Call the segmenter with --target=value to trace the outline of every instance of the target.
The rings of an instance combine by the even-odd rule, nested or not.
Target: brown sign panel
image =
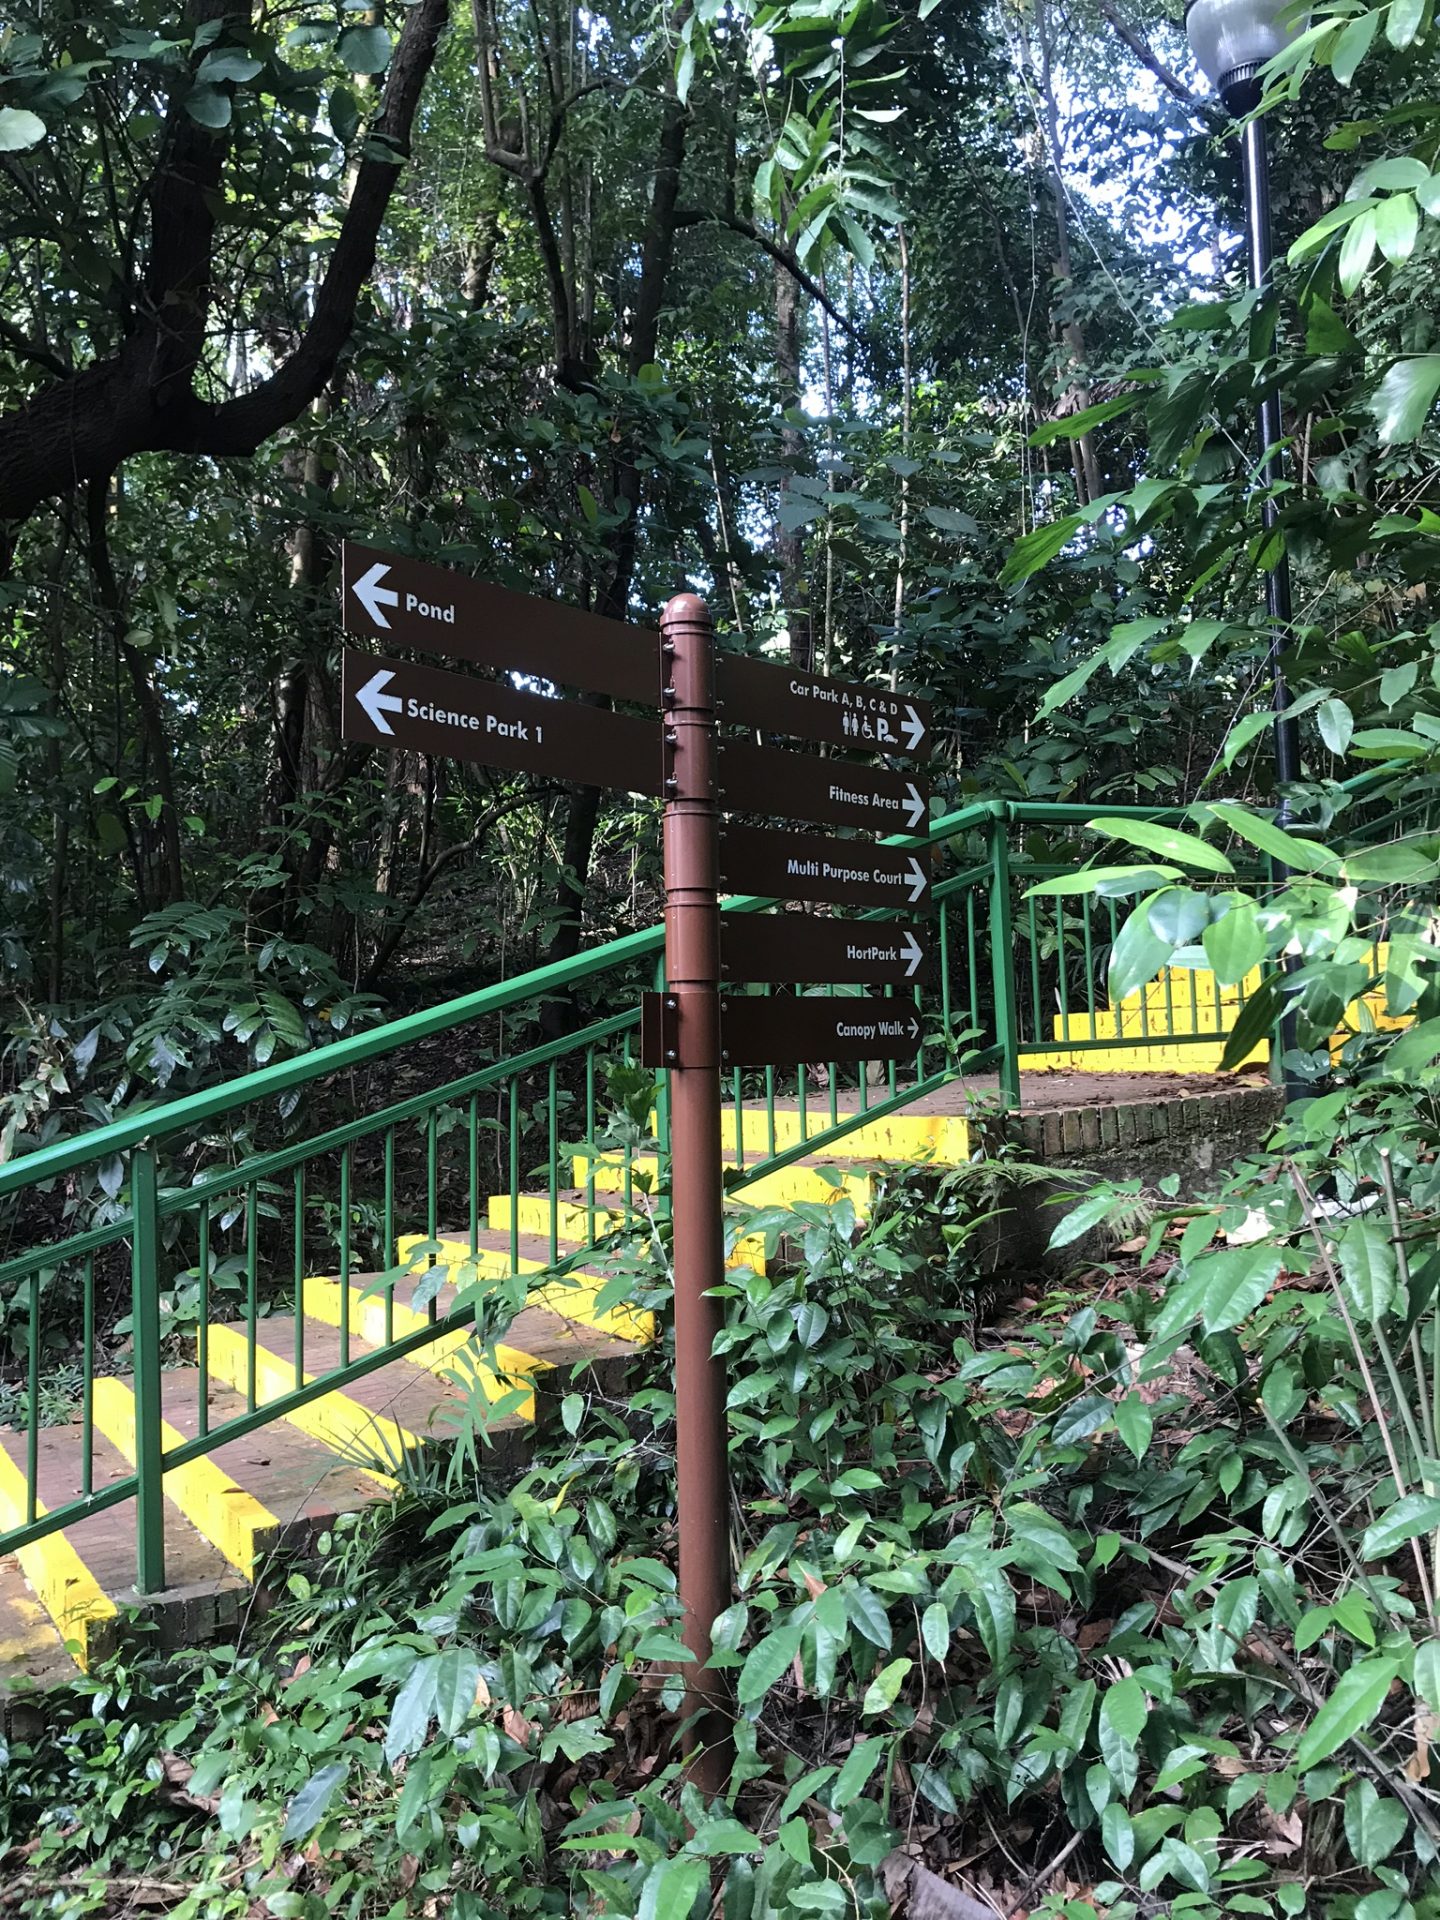
[[[927,895],[930,883],[927,849],[917,853],[877,846],[869,842],[744,827],[728,827],[721,833],[720,860],[722,891],[859,907],[916,907]]]
[[[887,921],[846,921],[794,913],[770,915],[727,915],[722,918],[722,975],[729,982],[902,984],[915,982],[927,953],[927,945],[915,929]]]
[[[932,711],[929,703],[902,692],[826,678],[751,657],[721,653],[716,658],[716,692],[721,721],[863,750],[927,757],[931,751]]]
[[[719,797],[726,810],[862,828],[887,835],[922,832],[929,814],[929,784],[880,768],[780,750],[743,741],[723,741],[719,747]]]
[[[664,786],[659,722],[619,715],[578,702],[519,692],[508,685],[471,678],[416,664],[346,651],[342,663],[341,737],[557,778],[581,784],[658,796]]]
[[[549,680],[564,685],[656,708],[660,695],[659,634],[554,602],[516,593],[446,568],[346,541],[342,547],[342,622],[347,632],[391,646],[412,648]]]
[[[820,997],[722,995],[720,1004],[722,1066],[753,1066],[896,1058],[916,1053],[922,1028],[914,1006],[905,1000],[872,996]]]

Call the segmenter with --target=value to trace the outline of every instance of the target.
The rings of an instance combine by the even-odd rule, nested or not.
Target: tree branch
[[[675,213],[676,227],[691,227],[704,224],[715,224],[729,228],[756,244],[826,311],[834,322],[858,344],[869,345],[868,336],[832,301],[819,284],[802,267],[795,255],[772,240],[746,218],[734,213],[686,208]]]
[[[201,128],[183,108],[188,72],[171,97],[158,167],[150,187],[151,246],[133,330],[118,353],[44,389],[25,405],[0,416],[0,521],[23,521],[46,497],[112,472],[134,452],[158,451],[219,456],[252,454],[265,439],[295,418],[326,387],[350,333],[360,291],[373,267],[379,230],[400,172],[418,105],[451,0],[418,0],[407,16],[392,58],[380,114],[368,137],[389,155],[363,159],[309,323],[297,347],[273,375],[245,394],[213,406],[195,393],[213,294],[213,251],[217,210],[222,206],[228,139]],[[248,16],[247,0],[192,0],[189,21]]]
[[[1136,57],[1161,83],[1173,96],[1208,119],[1216,119],[1220,117],[1208,101],[1199,96],[1156,55],[1142,36],[1119,13],[1111,0],[1096,0],[1098,10]]]

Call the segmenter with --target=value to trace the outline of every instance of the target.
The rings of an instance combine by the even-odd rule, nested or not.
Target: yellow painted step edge
[[[234,1481],[212,1460],[203,1456],[164,1473],[164,1491],[191,1524],[244,1578],[253,1582],[259,1562],[279,1542],[283,1529],[276,1514]],[[94,1419],[97,1427],[134,1466],[137,1458],[136,1411],[133,1391],[120,1379],[105,1377],[94,1381]],[[185,1444],[185,1435],[168,1423],[161,1422],[162,1445],[167,1452]]]
[[[494,1350],[502,1372],[476,1361],[466,1372],[477,1379],[491,1403],[521,1391],[522,1397],[512,1409],[520,1417],[534,1422],[535,1414],[534,1391],[524,1383],[551,1364],[505,1343],[497,1343]],[[384,1299],[350,1287],[349,1325],[356,1336],[375,1346],[386,1345],[386,1316]],[[443,1377],[451,1360],[471,1342],[467,1329],[440,1336],[425,1346],[398,1357],[396,1364],[416,1366]],[[304,1282],[303,1303],[306,1315],[336,1329],[341,1325],[342,1292],[338,1281],[314,1276]],[[397,1301],[393,1306],[391,1322],[395,1338],[403,1338],[429,1325],[426,1316]]]
[[[594,1302],[607,1283],[606,1279],[573,1271],[538,1287],[527,1296],[527,1304],[545,1307],[561,1317],[638,1344],[650,1344],[655,1338],[654,1315],[624,1304],[598,1312]],[[473,1263],[467,1241],[445,1238],[433,1243],[418,1235],[402,1237],[398,1244],[399,1259],[404,1262],[418,1245],[439,1245],[439,1262],[458,1267]],[[477,1271],[493,1277],[508,1277],[510,1270],[508,1253],[483,1249],[472,1259]],[[549,1270],[546,1263],[520,1256],[519,1272],[542,1274]],[[492,1207],[508,1206],[508,1196],[500,1196],[491,1202]]]
[[[118,1610],[64,1534],[58,1531],[18,1550],[17,1556],[22,1572],[83,1671],[113,1647]],[[27,1490],[25,1476],[5,1451],[0,1448],[0,1523],[7,1532],[26,1524]],[[37,1516],[48,1511],[44,1504],[37,1502]]]
[[[393,1475],[369,1463],[377,1458],[399,1462],[406,1454],[421,1447],[421,1440],[389,1417],[375,1413],[337,1388],[284,1414],[286,1421],[338,1454],[389,1491],[397,1485]],[[211,1324],[207,1338],[210,1374],[241,1394],[246,1393],[247,1345],[244,1334],[229,1325]],[[259,1405],[280,1398],[294,1389],[294,1372],[291,1363],[258,1346],[256,1366],[256,1400]],[[308,1385],[316,1377],[306,1372],[301,1382]]]
[[[14,1591],[6,1599],[7,1610],[22,1623],[18,1632],[6,1638],[0,1638],[0,1678],[16,1669],[24,1667],[27,1662],[53,1653],[57,1644],[57,1630],[46,1608],[26,1593]]]

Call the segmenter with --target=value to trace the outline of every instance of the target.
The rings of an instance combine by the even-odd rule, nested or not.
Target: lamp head
[[[1258,75],[1265,65],[1303,32],[1309,22],[1309,10],[1302,0],[1189,0],[1185,19],[1186,31],[1196,60],[1216,88],[1228,111],[1238,116],[1252,111],[1263,93]]]

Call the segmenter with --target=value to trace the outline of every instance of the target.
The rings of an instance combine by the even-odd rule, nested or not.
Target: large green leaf
[[[1426,354],[1395,361],[1388,369],[1369,405],[1376,419],[1381,443],[1389,445],[1407,443],[1417,439],[1424,428],[1440,387],[1440,354]]]
[[[1286,832],[1269,820],[1233,802],[1206,802],[1194,810],[1198,813],[1208,812],[1228,826],[1242,838],[1295,871],[1337,874],[1341,869],[1341,859],[1329,849]]]
[[[1339,757],[1344,757],[1354,733],[1354,720],[1350,708],[1343,700],[1332,698],[1325,701],[1317,711],[1317,723],[1322,740],[1329,751]]]
[[[392,43],[389,33],[382,26],[350,26],[339,37],[339,54],[346,67],[353,73],[376,74],[384,71],[390,59]]]
[[[1370,1779],[1360,1779],[1353,1784],[1346,1796],[1344,1819],[1346,1836],[1356,1860],[1362,1867],[1373,1869],[1390,1855],[1409,1829],[1409,1816],[1399,1802],[1390,1797],[1382,1798]]]
[[[1226,1040],[1221,1061],[1221,1071],[1231,1071],[1242,1064],[1257,1045],[1269,1039],[1281,1012],[1283,974],[1274,973],[1264,977],[1243,1006]]]
[[[1354,1665],[1342,1675],[1328,1699],[1323,1703],[1301,1740],[1295,1754],[1295,1767],[1302,1773],[1324,1761],[1354,1735],[1359,1733],[1374,1721],[1399,1670],[1400,1661],[1389,1656],[1373,1656]]]
[[[1027,889],[1024,897],[1067,896],[1101,893],[1114,898],[1121,889],[1128,892],[1151,886],[1158,880],[1183,878],[1182,870],[1168,866],[1132,865],[1081,868],[1070,874],[1058,876]]]
[[[1117,1002],[1155,978],[1169,960],[1174,950],[1173,944],[1155,929],[1151,921],[1152,895],[1134,908],[1112,946],[1108,975],[1108,989],[1112,1002]]]
[[[1385,1232],[1376,1220],[1355,1220],[1346,1227],[1339,1244],[1339,1262],[1342,1281],[1350,1308],[1363,1327],[1372,1326],[1390,1310],[1397,1282],[1395,1255]]]
[[[1081,513],[1070,513],[1053,522],[1040,525],[1016,542],[1007,559],[1001,573],[1001,584],[1007,586],[1023,582],[1041,569],[1069,543],[1084,522]]]
[[[427,1732],[434,1707],[437,1663],[435,1657],[420,1658],[411,1669],[395,1698],[385,1739],[385,1758],[392,1767],[400,1757],[417,1752]]]
[[[336,1762],[317,1770],[292,1798],[289,1804],[281,1837],[282,1844],[295,1844],[308,1836],[324,1817],[349,1770],[348,1762]]]
[[[1199,1311],[1207,1333],[1221,1332],[1239,1325],[1262,1302],[1284,1267],[1283,1254],[1262,1242],[1227,1248],[1206,1254],[1194,1263],[1191,1273],[1205,1276],[1199,1296]]]
[[[46,137],[47,128],[44,121],[34,113],[24,109],[6,107],[0,109],[0,152],[24,151],[35,146]]]
[[[1230,896],[1232,903],[1220,919],[1212,921],[1202,932],[1201,941],[1207,958],[1219,981],[1226,985],[1237,985],[1265,957],[1266,941],[1254,903],[1239,896]]]
[[[1100,816],[1087,823],[1087,831],[1110,838],[1124,840],[1159,855],[1166,861],[1175,861],[1218,874],[1233,873],[1233,865],[1223,852],[1195,836],[1153,822],[1135,821],[1113,816]]]
[[[1400,1547],[1419,1535],[1440,1531],[1440,1497],[1431,1494],[1416,1492],[1402,1497],[1365,1531],[1361,1545],[1362,1556],[1368,1559],[1386,1559]]]
[[[738,1699],[742,1707],[751,1705],[763,1698],[791,1666],[800,1648],[802,1629],[797,1623],[789,1623],[763,1637],[750,1651],[742,1668],[738,1684]]]

